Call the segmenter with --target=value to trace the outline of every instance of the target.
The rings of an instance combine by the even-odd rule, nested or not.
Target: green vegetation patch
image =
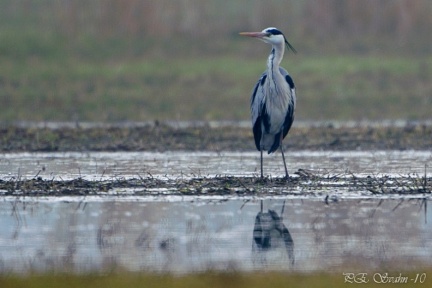
[[[35,121],[70,121],[75,120],[88,121],[199,120],[240,120],[249,119],[249,100],[253,87],[265,68],[266,54],[249,58],[232,56],[199,57],[182,59],[146,58],[148,57],[106,59],[102,61],[85,61],[67,54],[59,60],[54,52],[54,59],[38,56],[15,60],[0,57],[0,100],[5,107],[0,115],[0,121],[26,120]],[[410,58],[367,56],[325,56],[289,55],[282,64],[292,75],[296,83],[298,100],[297,118],[310,120],[381,119],[430,119],[432,87],[430,79],[432,75],[432,58]]]
[[[375,273],[367,273],[364,279],[367,283],[360,284],[347,282],[343,272],[337,273],[289,273],[267,272],[250,273],[230,272],[219,273],[211,272],[183,275],[179,276],[159,274],[133,273],[116,273],[105,275],[92,274],[86,275],[72,275],[68,274],[48,275],[12,276],[0,276],[0,286],[6,288],[12,287],[17,288],[24,287],[28,288],[51,287],[93,287],[155,287],[186,287],[190,288],[199,287],[218,287],[229,288],[233,287],[238,288],[245,287],[249,288],[276,287],[295,287],[300,288],[305,287],[352,287],[356,285],[367,285],[367,287],[398,287],[411,284],[420,287],[430,287],[432,284],[432,277],[427,277],[432,273],[428,270],[421,273],[407,272],[383,272],[379,274],[385,278],[378,276],[374,277]],[[418,275],[426,275],[425,279]],[[393,282],[403,282],[401,283],[391,283]],[[417,283],[413,284],[415,280]]]

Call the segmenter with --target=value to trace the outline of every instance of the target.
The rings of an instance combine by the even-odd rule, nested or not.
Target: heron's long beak
[[[267,35],[267,33],[259,32],[240,32],[239,34],[243,36],[253,37],[258,38],[262,38]]]

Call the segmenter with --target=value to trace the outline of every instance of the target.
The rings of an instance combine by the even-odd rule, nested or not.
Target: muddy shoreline
[[[75,151],[83,152],[92,151],[238,151],[256,151],[250,127],[232,126],[213,127],[209,125],[192,125],[185,127],[176,127],[162,123],[156,122],[148,124],[124,126],[96,126],[84,127],[79,125],[57,128],[38,126],[0,125],[0,152],[52,152]],[[387,125],[383,126],[373,125],[336,126],[332,124],[324,125],[306,125],[294,126],[284,141],[285,150],[333,150],[338,151],[353,150],[429,150],[432,146],[432,125],[417,123],[407,123],[406,125],[398,126]]]
[[[80,178],[65,181],[58,179],[46,180],[39,177],[31,179],[18,179],[0,180],[0,196],[15,196],[23,200],[27,197],[57,196],[98,196],[102,198],[106,196],[115,196],[119,197],[130,196],[213,196],[239,197],[252,196],[256,197],[283,196],[321,197],[326,201],[338,201],[339,197],[354,196],[370,197],[407,196],[415,196],[419,198],[429,198],[432,192],[432,178],[420,175],[372,177],[359,177],[350,173],[342,175],[317,175],[312,172],[300,169],[288,179],[283,178],[237,177],[226,176],[182,178],[174,179],[162,179],[149,176],[127,179],[121,178],[102,181],[91,181]]]
[[[288,181],[283,178],[267,178],[263,180],[258,177],[190,177],[186,179],[162,179],[148,175],[143,175],[133,179],[116,178],[108,181],[89,181],[81,178],[65,181],[61,179],[43,179],[37,175],[31,179],[23,179],[18,176],[0,180],[0,196],[17,196],[18,200],[31,196],[97,196],[116,195],[120,197],[127,195],[142,196],[186,195],[193,196],[214,195],[230,197],[258,196],[263,197],[297,195],[306,195],[323,197],[339,191],[359,193],[366,196],[405,195],[428,197],[432,192],[432,178],[425,175],[412,175],[396,177],[377,176],[373,175],[361,178],[347,171],[344,175],[326,175],[300,169]],[[156,122],[141,125],[93,126],[71,126],[55,127],[8,125],[0,126],[0,153],[21,152],[57,152],[76,151],[80,152],[103,151],[158,151],[255,151],[252,133],[249,127],[230,125],[215,126],[209,125],[193,125],[181,127]],[[337,151],[362,150],[366,151],[381,150],[429,150],[432,145],[432,125],[420,124],[392,125],[330,125],[302,125],[294,127],[284,142],[286,150]]]

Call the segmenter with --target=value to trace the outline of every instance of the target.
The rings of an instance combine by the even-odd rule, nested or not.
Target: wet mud
[[[214,127],[207,125],[190,125],[186,127],[176,127],[162,123],[157,122],[146,125],[85,127],[79,125],[54,128],[46,127],[25,127],[18,125],[0,125],[0,152],[14,152],[25,151],[29,152],[88,151],[229,151],[255,151],[251,128],[247,127],[232,126]],[[293,127],[284,141],[285,149],[290,150],[403,150],[411,149],[418,150],[429,150],[432,146],[432,125],[409,123],[402,126],[359,125],[354,127],[338,126],[331,124],[312,125]]]
[[[36,176],[30,179],[17,176],[0,180],[0,195],[11,196],[116,195],[120,197],[124,195],[190,195],[263,196],[286,195],[337,195],[338,191],[359,193],[365,195],[429,195],[432,191],[432,179],[426,165],[424,175],[413,174],[397,176],[373,175],[359,177],[349,171],[342,174],[333,175],[300,169],[288,180],[284,178],[236,177],[227,176],[205,177],[198,176],[192,177],[165,178],[148,175],[132,178],[114,178],[110,180],[87,180],[80,177],[76,179],[64,181],[58,178],[48,179]],[[1,153],[18,152],[48,152],[77,151],[81,152],[100,151],[195,151],[255,151],[252,134],[250,128],[233,126],[213,127],[206,125],[190,125],[186,127],[175,127],[156,122],[147,125],[88,127],[82,127],[78,124],[74,127],[25,127],[17,125],[4,125],[0,127],[0,149]],[[351,127],[330,125],[323,125],[294,127],[284,142],[286,150],[336,151],[411,150],[430,150],[432,143],[432,125],[410,124],[399,126],[362,125]]]
[[[155,178],[151,176],[127,179],[123,178],[99,181],[93,181],[80,178],[65,181],[59,180],[46,180],[39,177],[31,179],[18,179],[0,180],[0,195],[7,196],[33,197],[42,196],[98,196],[102,198],[106,196],[162,196],[166,195],[175,196],[216,196],[238,197],[251,196],[260,197],[279,196],[326,197],[325,201],[336,201],[341,197],[351,196],[356,197],[365,197],[397,195],[408,196],[428,197],[432,192],[432,177],[423,176],[414,174],[406,176],[375,176],[360,177],[349,173],[341,175],[316,175],[312,172],[300,169],[288,179],[284,178],[236,177],[231,176],[201,177],[169,179]]]

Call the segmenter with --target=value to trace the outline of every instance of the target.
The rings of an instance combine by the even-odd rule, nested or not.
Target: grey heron
[[[292,125],[294,118],[296,103],[296,97],[295,86],[293,80],[286,70],[280,66],[285,50],[285,45],[295,53],[296,51],[281,31],[274,27],[270,27],[258,32],[241,32],[240,35],[258,38],[264,42],[272,45],[272,49],[267,61],[267,70],[263,73],[253,89],[250,105],[253,131],[256,148],[260,151],[261,159],[261,178],[263,178],[263,151],[267,151],[269,155],[274,152],[279,148],[281,152],[287,180],[289,177],[282,145],[282,141],[288,133]]]

